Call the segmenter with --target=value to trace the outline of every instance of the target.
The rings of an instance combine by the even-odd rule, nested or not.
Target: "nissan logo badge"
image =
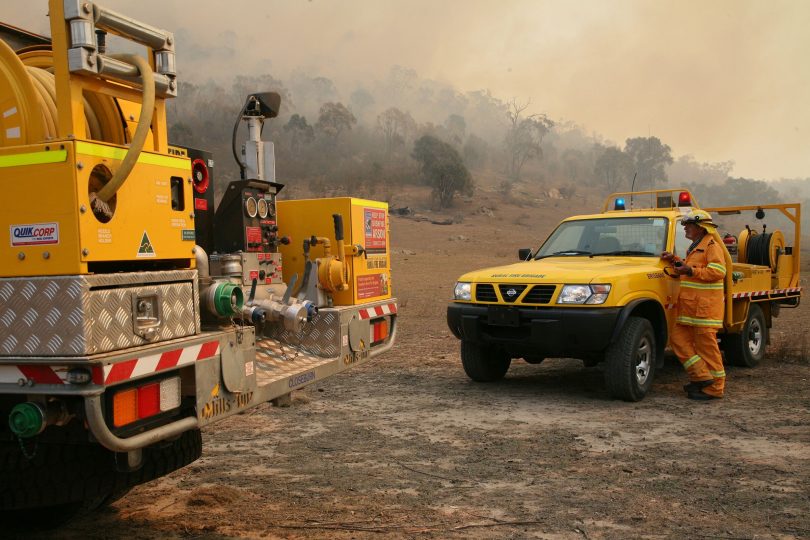
[[[505,292],[510,297],[512,297],[516,295],[517,293],[517,291],[513,288],[511,288]]]

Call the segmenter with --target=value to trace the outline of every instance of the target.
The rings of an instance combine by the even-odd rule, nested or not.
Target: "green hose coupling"
[[[242,289],[238,285],[231,283],[219,283],[213,294],[213,302],[217,313],[221,316],[229,317],[234,315],[240,311],[243,305],[244,297]]]
[[[42,432],[46,428],[45,413],[40,405],[31,402],[16,404],[9,415],[9,425],[12,432],[20,438],[30,438]]]

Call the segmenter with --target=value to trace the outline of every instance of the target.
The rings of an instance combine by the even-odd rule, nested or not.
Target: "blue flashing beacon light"
[[[614,206],[614,210],[625,210],[625,199],[623,198],[616,198],[615,201]]]

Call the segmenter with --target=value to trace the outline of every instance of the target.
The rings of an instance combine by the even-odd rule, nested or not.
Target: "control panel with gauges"
[[[259,180],[242,180],[231,182],[223,196],[215,215],[214,240],[215,250],[220,253],[244,252],[271,253],[277,252],[279,244],[289,244],[289,238],[279,236],[276,218],[276,208],[275,199],[283,184]]]

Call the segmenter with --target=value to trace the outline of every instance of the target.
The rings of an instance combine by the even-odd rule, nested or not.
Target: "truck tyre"
[[[114,455],[100,445],[26,442],[26,450],[32,458],[26,457],[17,440],[0,442],[0,483],[5,487],[0,495],[0,523],[3,527],[45,529],[57,527],[85,509],[93,506],[115,488]]]
[[[608,391],[612,397],[633,402],[643,399],[651,387],[655,371],[657,346],[654,329],[646,318],[631,316],[626,321],[617,339],[608,347],[605,357],[605,380]]]
[[[511,358],[503,352],[491,346],[462,340],[461,343],[461,358],[463,367],[465,372],[470,379],[477,382],[493,382],[502,379],[509,368],[511,362]]]
[[[752,368],[757,366],[765,357],[768,330],[766,324],[764,315],[759,305],[752,303],[749,307],[747,319],[740,334],[727,334],[722,340],[727,362],[732,365]]]
[[[160,442],[143,450],[143,467],[135,471],[123,472],[116,470],[114,453],[99,445],[79,444],[27,443],[30,459],[26,457],[17,441],[0,441],[0,485],[5,487],[0,493],[0,527],[48,529],[58,526],[79,514],[111,503],[124,495],[134,486],[161,477],[194,461],[201,455],[202,443],[200,431],[196,429],[182,433],[176,440]]]
[[[130,490],[136,486],[164,476],[197,460],[202,455],[202,437],[199,429],[194,429],[183,433],[175,439],[160,442],[143,450],[143,466],[137,470],[130,472],[118,472],[119,478],[115,490],[106,495],[95,507],[102,507],[107,506],[124,497]]]

